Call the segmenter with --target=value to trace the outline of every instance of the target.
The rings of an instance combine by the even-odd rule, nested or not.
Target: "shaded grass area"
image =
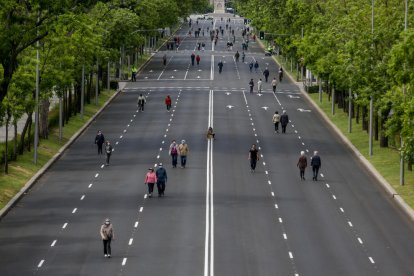
[[[30,151],[25,151],[23,155],[18,155],[17,160],[15,161],[9,162],[9,173],[5,174],[3,169],[1,170],[0,177],[0,209],[4,207],[8,202],[30,179],[34,175],[42,168],[75,133],[94,115],[115,92],[106,90],[101,92],[99,98],[97,107],[92,99],[91,104],[85,105],[83,120],[79,114],[78,114],[70,118],[68,124],[65,125],[63,129],[63,136],[61,142],[59,139],[59,128],[57,127],[50,129],[49,139],[41,139],[39,143],[37,164],[35,165],[33,161],[33,146]],[[4,143],[0,146],[4,148]],[[10,143],[9,147],[13,146]]]
[[[331,108],[331,103],[328,99],[328,95],[323,92],[322,103],[319,102],[319,93],[308,94],[313,100],[324,112],[329,118],[341,131],[361,153],[378,171],[392,186],[396,191],[405,201],[409,205],[414,209],[414,173],[407,170],[407,166],[405,166],[405,185],[403,186],[399,185],[400,177],[400,157],[398,149],[388,148],[381,148],[379,145],[379,141],[373,141],[373,155],[369,157],[369,145],[367,132],[362,129],[362,124],[356,124],[355,120],[352,120],[352,133],[348,133],[348,114],[344,112],[340,109],[336,109],[335,115],[332,115]]]

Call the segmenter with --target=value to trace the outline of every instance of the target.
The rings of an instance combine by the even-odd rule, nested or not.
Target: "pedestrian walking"
[[[254,83],[253,79],[251,79],[249,83],[250,91],[251,95],[253,93]]]
[[[268,82],[268,78],[270,73],[267,67],[263,72],[263,74],[265,77],[265,82]]]
[[[249,156],[248,158],[250,161],[251,172],[255,172],[257,162],[259,159],[258,150],[256,146],[256,144],[252,144],[252,145],[249,151]]]
[[[222,60],[220,60],[220,62],[218,64],[219,70],[219,74],[221,74],[223,66],[224,65]]]
[[[112,223],[111,223],[109,218],[106,218],[104,223],[101,225],[100,232],[101,237],[103,242],[104,252],[104,257],[106,258],[110,258],[111,256],[111,242],[114,238],[114,231]]]
[[[257,59],[254,64],[255,72],[257,73],[259,66]]]
[[[207,139],[211,139],[215,140],[215,134],[212,127],[211,126],[208,128],[207,135]]]
[[[282,133],[286,133],[286,127],[289,122],[289,120],[288,116],[285,109],[284,111],[283,109],[283,113],[280,117],[280,121],[282,129]]]
[[[191,62],[192,66],[194,66],[195,56],[195,55],[193,52],[191,55]]]
[[[97,133],[96,137],[95,138],[95,144],[97,144],[98,150],[98,154],[102,154],[102,147],[105,141],[104,135],[103,135],[101,131],[99,130]]]
[[[148,187],[148,197],[151,198],[152,196],[153,191],[155,183],[157,182],[157,178],[153,168],[149,168],[145,178],[145,180],[144,185],[145,183]]]
[[[160,197],[164,196],[166,181],[167,183],[167,173],[165,168],[164,168],[162,163],[159,163],[156,172],[157,183],[158,195]]]
[[[271,85],[272,83],[273,92],[276,93],[276,90],[277,82],[276,78],[273,78],[272,82]]]
[[[236,63],[237,62],[239,62],[239,59],[240,55],[238,51],[236,51],[235,56]]]
[[[318,151],[314,151],[314,154],[312,158],[311,159],[311,165],[313,173],[313,181],[317,181],[318,174],[319,170],[321,167],[321,159],[319,155],[318,156]]]
[[[170,111],[172,103],[172,101],[170,95],[167,95],[165,99],[165,104],[168,112],[169,111]]]
[[[272,118],[272,122],[274,123],[274,128],[276,133],[278,133],[278,128],[280,120],[280,114],[279,116],[278,111],[275,111],[275,112]]]
[[[262,79],[259,79],[258,84],[257,82],[258,90],[258,94],[261,94],[262,92]]]
[[[166,66],[167,58],[165,53],[163,56],[163,65]]]
[[[282,66],[279,70],[278,75],[279,73],[279,80],[281,83],[283,78],[283,74],[284,72]]]
[[[144,109],[144,106],[146,102],[145,95],[144,97],[141,93],[138,97],[137,104],[140,112],[141,110],[143,113]]]
[[[297,163],[297,167],[299,168],[300,172],[300,176],[301,180],[305,180],[304,174],[305,176],[305,170],[307,166],[307,159],[303,150],[302,152],[301,150],[299,159]]]
[[[169,150],[169,155],[171,156],[172,160],[172,167],[175,168],[177,167],[178,148],[178,147],[175,140],[174,139],[170,145]]]
[[[244,64],[245,60],[245,53],[243,50],[242,55],[242,61]]]
[[[106,166],[109,166],[110,159],[113,149],[113,148],[109,141],[106,141],[105,151],[106,153]]]
[[[132,78],[131,76],[131,81],[134,82],[136,81],[136,75],[138,71],[138,70],[135,65],[133,65],[131,70],[131,74]]]
[[[252,60],[249,64],[249,69],[251,73],[254,66],[254,64]]]
[[[182,140],[180,145],[178,147],[178,152],[180,156],[181,160],[181,168],[185,168],[186,167],[187,157],[189,150],[188,146],[185,140]]]
[[[196,58],[197,65],[199,65],[201,59],[199,55],[197,55]]]

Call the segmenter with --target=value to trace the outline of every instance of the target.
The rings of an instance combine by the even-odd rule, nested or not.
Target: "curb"
[[[308,94],[301,85],[297,84],[293,77],[285,70],[285,75],[287,75],[292,82],[296,85],[309,103],[314,107],[317,112],[322,118],[348,147],[371,174],[378,182],[378,183],[385,191],[396,203],[399,208],[414,222],[414,211],[394,189],[391,185],[377,170],[360,152],[349,140],[342,132],[329,118],[321,108],[312,100]],[[259,44],[263,49],[264,47],[262,42],[258,38]],[[274,56],[272,56],[273,60],[280,66],[281,66]]]
[[[72,136],[66,144],[62,146],[54,156],[34,175],[21,189],[0,211],[0,219],[2,219],[16,204],[23,196],[27,194],[28,191],[37,181],[51,166],[51,165],[55,163],[71,144],[81,135],[100,114],[112,101],[116,96],[118,96],[122,89],[118,89],[107,101],[79,130],[74,134]]]

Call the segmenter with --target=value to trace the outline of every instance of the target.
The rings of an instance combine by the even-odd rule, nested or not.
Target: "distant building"
[[[213,4],[214,8],[214,13],[225,13],[225,0],[210,0],[211,4]]]

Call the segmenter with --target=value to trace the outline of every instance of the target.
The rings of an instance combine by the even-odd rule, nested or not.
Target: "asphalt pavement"
[[[414,252],[413,225],[386,195],[375,179],[348,148],[324,122],[296,85],[285,78],[277,87],[276,93],[272,92],[270,81],[277,74],[278,67],[271,57],[266,57],[258,44],[250,39],[245,63],[235,60],[234,55],[237,50],[241,53],[243,19],[232,17],[228,26],[235,30],[236,42],[232,50],[226,48],[232,32],[226,29],[226,19],[219,16],[212,20],[193,21],[192,37],[188,35],[188,26],[183,27],[177,34],[182,41],[178,50],[161,49],[143,69],[136,82],[129,82],[124,89],[7,215],[0,222],[0,275],[205,275],[414,275],[411,257]],[[144,178],[149,167],[155,167],[159,162],[163,163],[168,175],[165,197],[148,198]],[[318,150],[323,160],[318,182],[312,181],[311,168],[306,168],[305,181],[301,181],[296,163],[302,150],[306,152],[309,164],[313,150]],[[188,165],[184,168],[172,168],[168,148],[173,139],[180,143],[184,138],[189,146]],[[107,216],[114,224],[115,238],[112,244],[112,258],[104,258],[99,228]],[[105,167],[105,156],[97,154],[94,138],[99,129],[114,147],[110,165]],[[275,133],[271,115],[276,111],[286,110],[290,120],[286,134]],[[263,93],[249,93],[248,82],[252,78],[257,82],[266,66],[271,72],[269,83],[264,83]],[[248,153],[252,143],[258,144],[260,159],[255,173],[250,171]],[[218,45],[213,45],[206,28],[224,28],[224,35],[219,35]],[[143,112],[137,112],[137,98],[140,93],[148,98]],[[258,72],[249,72],[248,63],[253,60],[260,63]],[[215,128],[216,140],[206,140],[208,126]],[[200,65],[191,65],[190,57],[193,52],[201,57]],[[172,99],[172,109],[168,112],[163,101],[168,94]],[[193,37],[195,28],[205,29],[205,36]],[[196,46],[198,42],[207,44],[204,51],[197,51]],[[220,60],[224,62],[223,72],[219,75],[217,65]],[[161,62],[164,54],[168,57],[166,66]]]

